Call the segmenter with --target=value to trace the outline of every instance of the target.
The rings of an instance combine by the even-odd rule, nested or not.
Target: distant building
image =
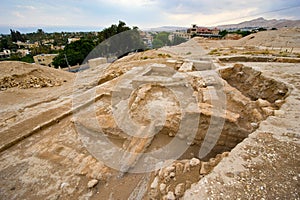
[[[68,38],[68,44],[73,43],[71,42],[79,41],[81,39],[79,38]]]
[[[3,50],[3,52],[0,52],[0,58],[9,58],[11,54],[11,51],[9,50],[5,50],[7,49]]]
[[[27,49],[19,49],[15,52],[18,53],[22,56],[20,57],[25,57],[25,56],[30,54],[30,51]]]
[[[168,38],[172,43],[174,40],[175,34],[173,33],[171,34],[169,34]]]
[[[139,32],[142,39],[144,43],[147,47],[152,48],[153,37],[150,33],[141,31]]]
[[[216,38],[220,37],[219,33],[219,29],[217,28],[209,29],[211,28],[203,27],[199,27],[195,24],[193,24],[192,27],[187,30],[187,33],[192,36],[194,35],[199,36],[205,37]]]
[[[28,42],[30,41],[24,42],[18,41],[14,44],[17,44],[19,49],[20,48],[22,47],[30,49],[31,48],[39,47],[39,43],[38,42],[32,43]]]
[[[52,63],[54,58],[59,54],[39,54],[41,55],[37,55],[33,57],[34,60],[36,64],[42,65],[50,67],[54,67]]]
[[[63,50],[65,46],[54,46],[52,43],[50,46],[51,50]]]
[[[187,33],[187,31],[177,31],[173,33],[175,37],[176,36],[181,37],[187,40],[191,39],[191,34]]]
[[[42,39],[42,44],[45,44],[54,43],[54,39],[47,39],[49,40],[44,39],[43,41]]]

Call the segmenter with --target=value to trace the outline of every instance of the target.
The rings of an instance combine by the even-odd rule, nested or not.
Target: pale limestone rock
[[[280,107],[284,102],[284,100],[279,100],[281,99],[277,100],[274,102],[276,106]]]
[[[166,193],[166,184],[162,183],[161,183],[159,187],[161,193],[164,194]]]
[[[213,166],[215,166],[219,163],[218,162],[215,158],[210,158],[209,160],[209,164]]]
[[[200,160],[196,158],[192,158],[189,163],[191,167],[192,166],[193,167],[199,165],[200,164]]]
[[[275,116],[280,117],[284,116],[285,114],[285,112],[281,110],[275,110],[274,113]]]
[[[161,168],[158,173],[158,176],[162,179],[164,176],[164,172],[163,168]]]
[[[175,200],[176,199],[174,193],[170,191],[171,192],[168,192],[167,196],[166,194],[166,199],[169,200]]]
[[[88,188],[92,188],[97,185],[99,181],[95,179],[91,180],[88,182]]]
[[[263,107],[262,109],[266,115],[270,116],[274,114],[274,110],[270,107]]]
[[[193,69],[193,62],[184,62],[181,67],[180,67],[178,71],[181,72],[191,72]]]
[[[266,100],[260,99],[259,99],[257,101],[258,106],[263,107],[268,107],[272,105]]]
[[[183,173],[189,172],[190,170],[190,163],[188,162],[186,163],[185,164],[184,168]]]
[[[157,188],[158,186],[159,180],[160,179],[156,176],[151,184],[150,188],[151,187],[153,189]]]
[[[251,122],[251,126],[254,128],[258,128],[258,123],[253,122],[252,124]]]
[[[192,183],[192,182],[188,180],[187,179],[185,183],[186,189],[191,187]]]
[[[252,116],[257,120],[259,121],[263,120],[263,117],[261,113],[256,109],[255,108],[252,112]]]
[[[167,173],[174,172],[175,171],[175,167],[174,166],[170,166],[165,169],[165,170]]]
[[[221,157],[222,159],[229,156],[229,152],[223,152],[221,155]]]
[[[185,189],[185,184],[183,183],[178,184],[175,188],[175,195],[178,197],[180,197],[184,195]]]
[[[174,178],[176,176],[175,172],[171,172],[169,176],[170,178]]]
[[[159,194],[157,189],[151,189],[149,193],[150,200],[151,199],[157,199],[157,198]]]
[[[182,173],[184,168],[183,164],[181,163],[176,163],[176,173],[180,173],[178,172]]]
[[[208,162],[202,162],[201,168],[200,171],[200,175],[204,175],[203,174],[205,175],[209,173],[211,169],[211,167]]]

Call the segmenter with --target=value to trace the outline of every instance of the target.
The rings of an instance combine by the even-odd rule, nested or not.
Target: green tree
[[[152,43],[153,48],[156,48],[154,49],[159,48],[160,48],[164,46],[163,40],[162,42],[160,39],[154,39]]]
[[[37,47],[31,48],[31,51],[32,55],[44,54],[48,54],[52,52],[50,46],[44,45],[40,45]]]
[[[33,56],[29,54],[30,55],[26,55],[26,56],[21,58],[20,61],[30,63],[34,63],[34,61]]]
[[[9,42],[7,38],[2,38],[0,44],[0,50],[7,49],[9,49]]]
[[[119,21],[119,24],[117,25],[114,24],[109,27],[110,28],[105,28],[104,30],[99,33],[99,43],[100,43],[109,38],[119,33],[126,31],[131,30],[131,28],[127,26],[125,22]]]
[[[58,57],[54,58],[53,65],[56,67],[67,67],[66,56],[68,61],[71,66],[78,64],[82,64],[85,60],[83,59],[90,59],[103,56],[118,56],[122,55],[127,52],[133,51],[133,48],[139,48],[143,49],[144,46],[136,26],[133,30],[127,26],[125,22],[119,21],[118,25],[114,24],[98,33],[98,38],[96,38],[90,34],[80,33],[81,37],[81,40],[66,45],[64,49],[60,51]],[[62,37],[72,37],[77,36],[73,34],[61,33]],[[58,43],[57,35],[54,36],[57,38],[53,39]],[[96,45],[100,43],[97,47]]]
[[[130,52],[139,51],[145,49],[145,46],[141,38],[138,30],[134,29],[131,30],[123,32],[115,35],[96,46],[96,47],[89,55],[86,59],[90,59],[98,57],[115,57],[120,58],[126,55]]]
[[[223,38],[224,37],[228,34],[228,31],[227,30],[223,30],[219,32],[219,36],[220,34]]]
[[[186,39],[176,35],[175,34],[174,39],[172,43],[172,45],[178,45],[182,43],[188,41]]]
[[[67,45],[64,50],[60,51],[58,56],[54,58],[53,63],[54,66],[57,67],[59,66],[65,68],[63,67],[68,67],[65,57],[67,57],[69,64],[69,65],[73,66],[77,64],[81,64],[86,56],[91,52],[95,45],[93,42],[94,41],[82,39],[80,40]]]
[[[171,43],[169,39],[170,38],[168,38],[170,33],[165,32],[161,32],[157,34],[155,38],[156,39],[157,39],[163,42],[164,46],[169,45],[171,45]]]
[[[251,34],[251,32],[249,31],[244,31],[238,30],[235,32],[234,33],[242,35],[242,37],[244,37]]]
[[[166,45],[170,46],[171,45],[171,41],[169,39],[169,34],[171,33],[165,32],[161,32],[155,35],[152,43],[154,49],[155,48],[160,48],[164,46],[168,46]]]
[[[25,42],[25,37],[22,35],[21,34],[19,31],[15,31],[11,29],[10,29],[12,41],[15,42],[19,41],[24,42]]]

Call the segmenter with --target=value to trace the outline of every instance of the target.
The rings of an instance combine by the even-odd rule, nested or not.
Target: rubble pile
[[[0,87],[2,90],[5,89],[10,88],[17,87],[21,89],[34,88],[51,87],[56,86],[60,86],[62,83],[62,81],[57,80],[44,77],[40,77],[32,75],[26,75],[22,77],[15,75],[11,76],[7,76],[0,79]]]
[[[1,74],[0,75],[0,89],[5,90],[11,88],[27,89],[30,88],[39,88],[59,86],[74,76],[72,73],[67,72],[48,67],[32,64],[20,62],[10,61],[5,61],[0,63]]]
[[[228,151],[221,154],[219,154],[214,158],[209,159],[211,160],[205,161],[201,161],[196,158],[180,160],[174,161],[170,166],[162,168],[156,171],[152,180],[148,194],[149,199],[161,199],[165,200],[174,199],[179,199],[184,195],[185,191],[189,189],[193,183],[196,183],[206,175],[210,173],[213,168],[224,158],[229,155]]]

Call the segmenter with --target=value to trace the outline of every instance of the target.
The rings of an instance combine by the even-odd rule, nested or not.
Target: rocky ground
[[[1,110],[0,133],[0,199],[184,199],[300,199],[299,186],[300,181],[299,139],[300,77],[298,61],[293,52],[289,52],[290,62],[268,62],[250,58],[246,60],[217,59],[222,55],[209,53],[216,48],[224,48],[224,43],[235,49],[243,48],[259,57],[257,50],[242,41],[209,41],[196,38],[186,43],[175,47],[143,52],[125,57],[112,64],[103,65],[76,74],[15,62],[1,62],[1,78],[0,106]],[[294,40],[297,34],[285,34],[287,41]],[[229,56],[244,55],[238,51],[232,51]],[[273,47],[280,48],[282,37],[278,37],[278,45]],[[255,40],[265,40],[258,33]],[[277,58],[281,55],[269,55]]]

